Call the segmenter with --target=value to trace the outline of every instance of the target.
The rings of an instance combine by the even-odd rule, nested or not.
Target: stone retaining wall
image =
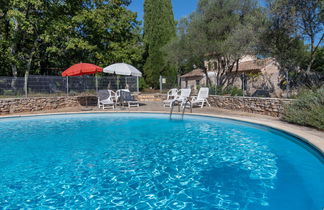
[[[26,112],[30,112],[48,110],[54,110],[60,108],[72,107],[89,105],[94,106],[97,104],[97,98],[94,96],[86,96],[88,97],[80,96],[66,96],[62,97],[46,97],[24,98],[0,99],[0,114],[4,114]],[[208,100],[212,106],[227,109],[247,112],[279,117],[282,112],[284,104],[290,103],[292,100],[287,99],[273,98],[265,98],[243,97],[221,96],[210,96]],[[136,96],[137,100],[144,102],[149,101],[162,101],[166,96],[162,94],[141,94]]]
[[[291,103],[292,99],[270,98],[245,97],[222,96],[210,96],[208,100],[212,106],[221,108],[226,109],[241,111],[259,114],[267,115],[275,117],[277,117],[281,116],[283,109],[284,105],[290,103]]]
[[[18,113],[21,112],[29,112],[47,110],[54,110],[59,108],[72,107],[79,106],[84,103],[84,100],[80,97],[72,96],[70,97],[46,97],[24,98],[4,99],[0,99],[0,114]]]
[[[157,93],[158,94],[141,94],[135,95],[136,100],[143,102],[152,101],[158,102],[164,100],[162,99],[166,98],[166,95]]]

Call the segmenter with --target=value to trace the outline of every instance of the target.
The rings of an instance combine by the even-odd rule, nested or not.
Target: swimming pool
[[[324,207],[324,171],[323,156],[293,137],[270,128],[237,121],[208,117],[186,115],[184,120],[169,120],[168,115],[160,114],[105,113],[103,114],[85,114],[55,115],[0,119],[0,208],[61,208],[84,209],[104,208],[123,209],[240,209],[320,209]]]

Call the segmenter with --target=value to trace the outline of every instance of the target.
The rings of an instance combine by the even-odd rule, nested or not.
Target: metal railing
[[[178,103],[178,112],[180,112],[180,109],[182,105],[183,104],[176,100],[175,100],[171,102],[170,108],[169,119],[172,119],[173,110],[175,105]],[[188,97],[185,101],[185,103],[182,103],[184,104],[182,109],[181,116],[182,121],[185,113],[185,109],[187,108],[187,104],[189,103],[190,111],[191,114],[192,112],[192,104],[189,98]]]

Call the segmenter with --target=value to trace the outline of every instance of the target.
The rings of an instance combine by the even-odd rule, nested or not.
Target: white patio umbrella
[[[142,75],[142,73],[137,69],[131,65],[124,63],[117,63],[108,66],[103,69],[103,72],[108,73],[119,75],[123,75],[132,76],[141,77]]]
[[[137,92],[139,92],[139,81],[138,77],[142,77],[142,73],[137,69],[131,65],[124,63],[117,63],[108,66],[103,69],[103,72],[117,75],[117,88],[119,88],[119,79],[118,75],[135,76],[137,81],[136,80],[137,86]],[[126,81],[126,78],[125,79]],[[127,81],[126,82],[127,84]]]

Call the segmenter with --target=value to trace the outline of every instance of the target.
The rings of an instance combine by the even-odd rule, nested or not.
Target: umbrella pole
[[[83,81],[84,85],[85,96],[86,108],[82,110],[84,111],[88,111],[92,110],[92,108],[88,108],[88,99],[87,95],[88,97],[86,90],[87,92],[86,86],[87,88],[86,83],[86,81],[87,79],[85,75],[83,75],[83,77],[84,83]]]
[[[66,80],[66,85],[67,97],[69,94],[69,78],[67,75]]]
[[[95,74],[96,84],[96,92],[98,92],[98,78],[97,74]]]
[[[117,77],[116,81],[117,79],[116,83],[117,81],[117,91],[119,88],[119,76],[117,74],[116,79]]]
[[[138,93],[139,91],[139,77],[137,75],[136,79],[137,91]]]
[[[86,108],[88,108],[88,103],[87,99],[88,101],[87,94],[86,83],[86,79],[87,79],[84,75],[83,79],[84,77],[84,83],[85,95],[86,99],[85,97],[86,101]]]

